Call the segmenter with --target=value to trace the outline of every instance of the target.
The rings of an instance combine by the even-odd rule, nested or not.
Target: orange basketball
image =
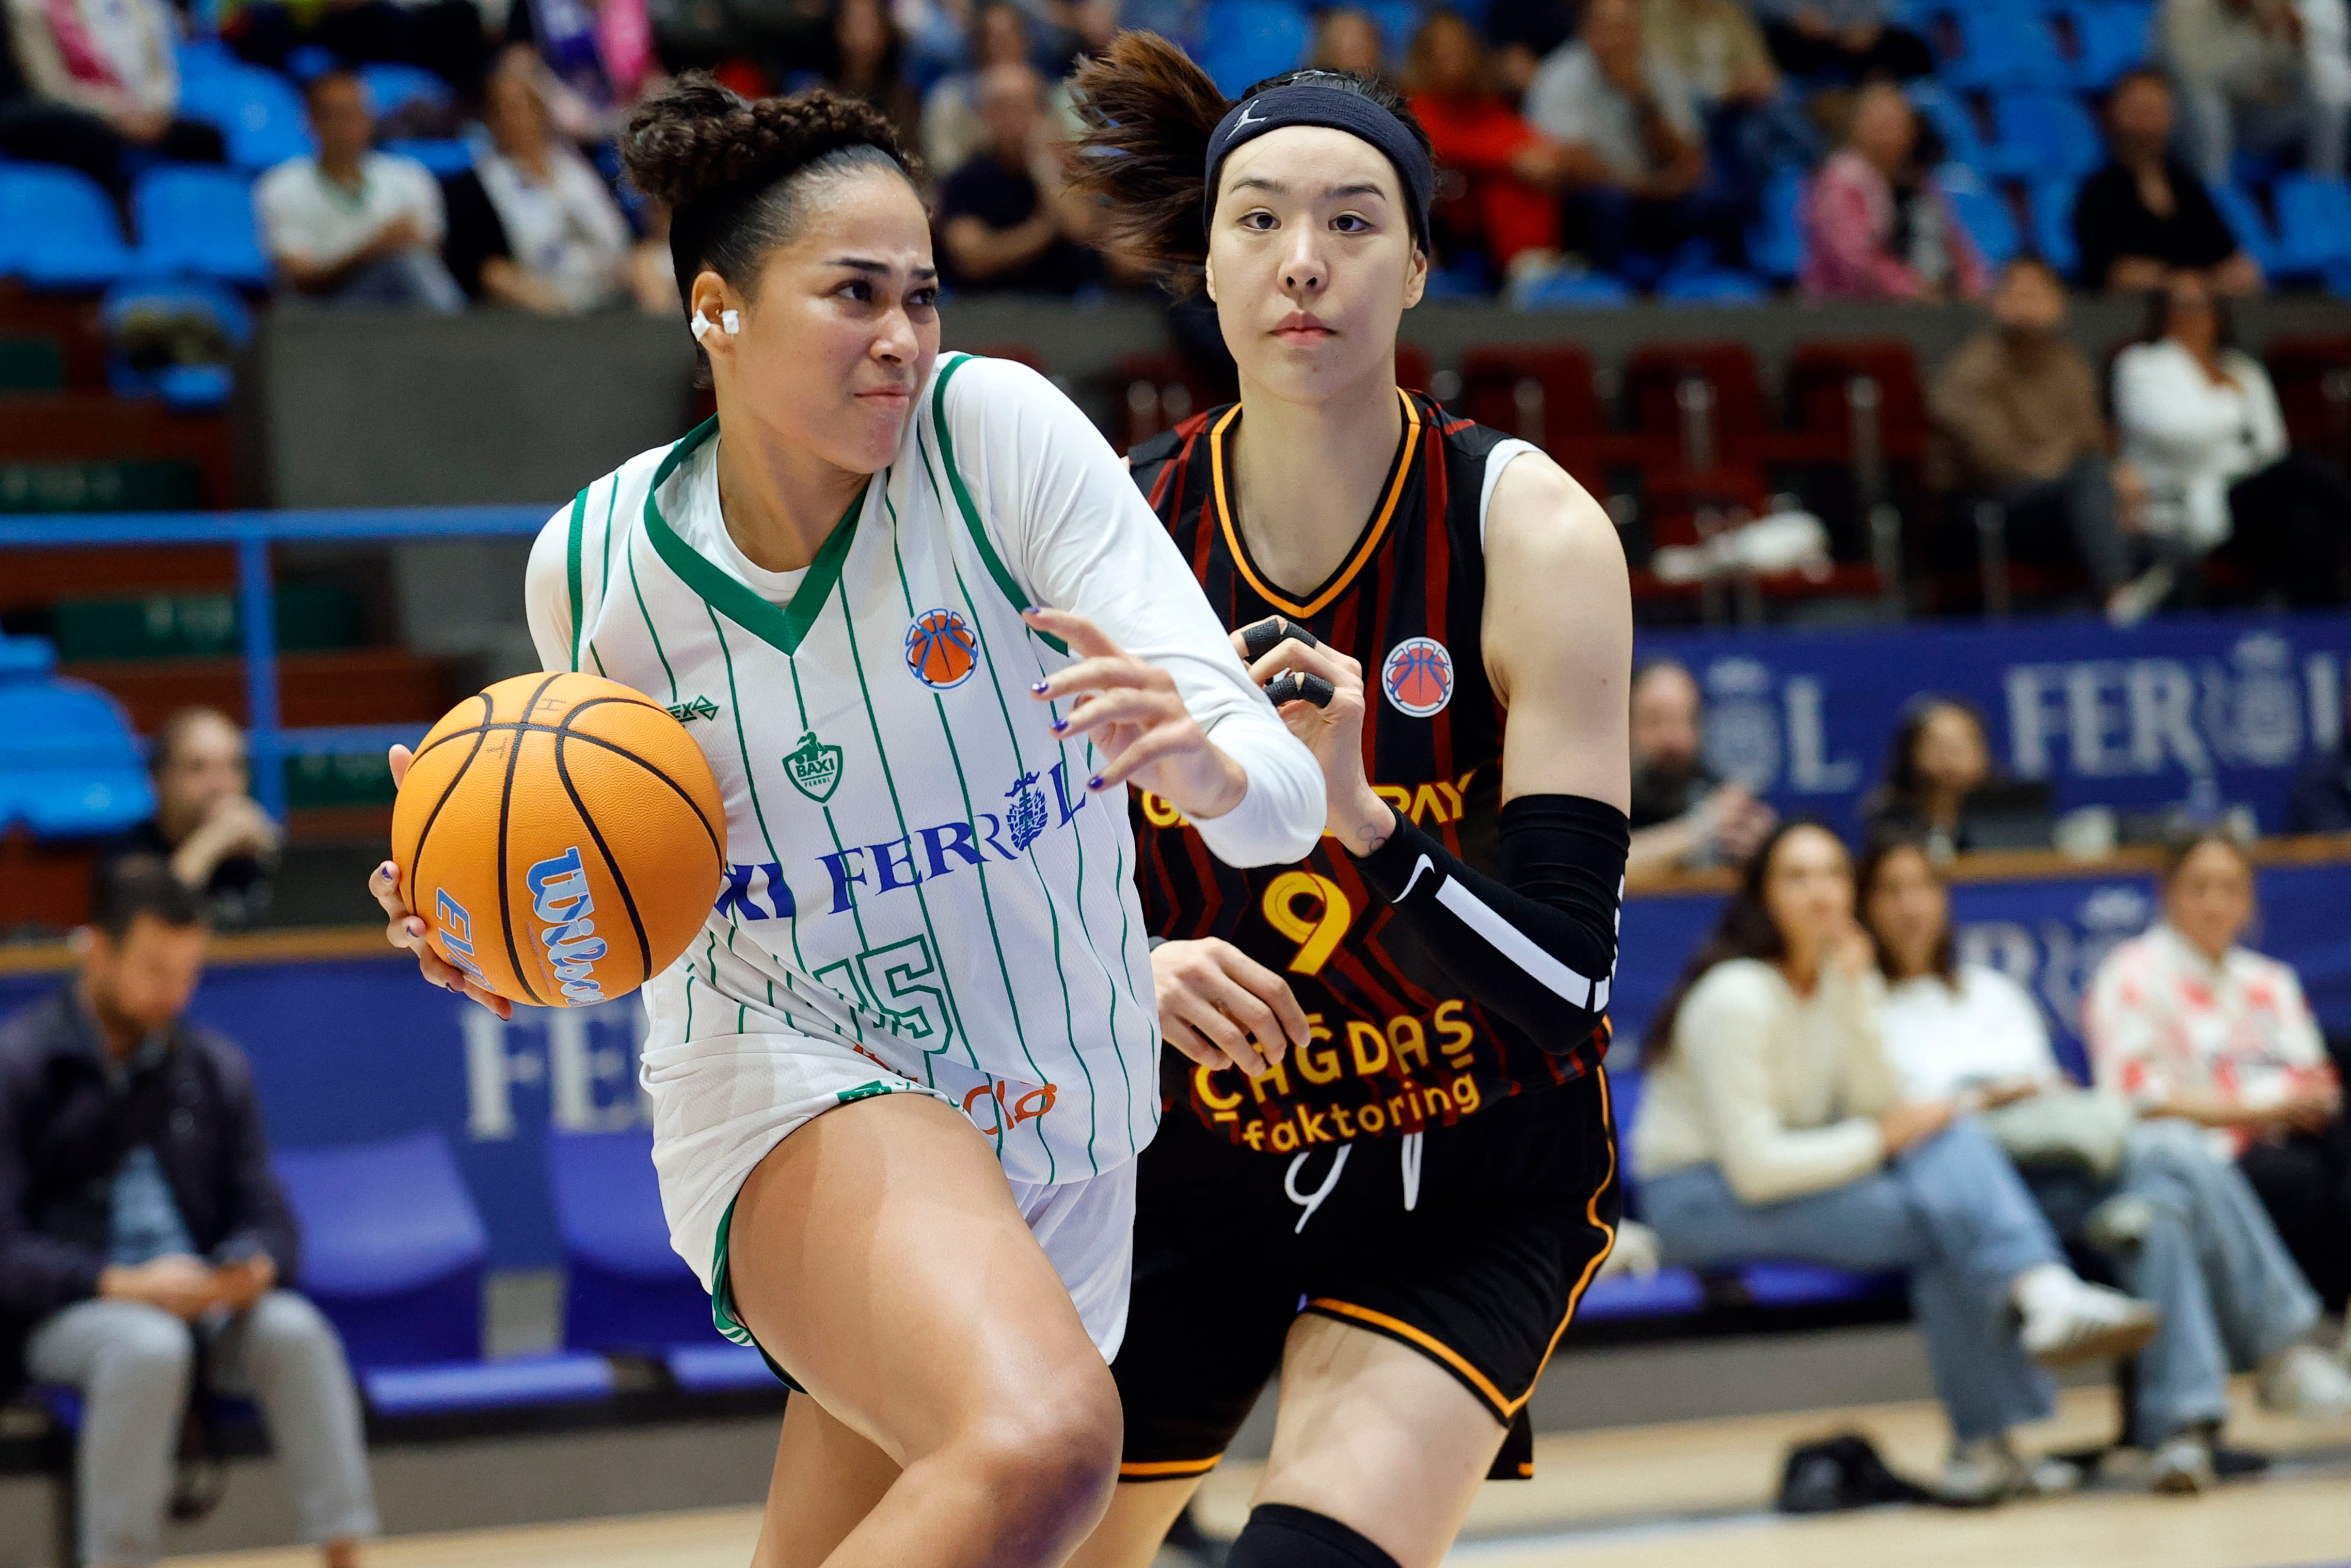
[[[453,708],[425,737],[398,793],[392,846],[408,905],[428,924],[431,948],[481,985],[513,1002],[556,1007],[588,1005],[632,993],[684,952],[713,908],[722,881],[726,824],[721,791],[703,754],[680,721],[640,692],[598,677],[570,673],[522,676],[497,683]]]

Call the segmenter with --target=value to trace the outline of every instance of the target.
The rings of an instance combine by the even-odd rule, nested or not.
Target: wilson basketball
[[[642,693],[596,676],[570,673],[521,676],[496,684],[455,706],[425,737],[396,797],[392,845],[409,907],[427,922],[431,948],[485,988],[516,1003],[557,1007],[589,1005],[631,993],[684,951],[712,909],[722,880],[725,813],[719,788],[702,753],[681,722]]]

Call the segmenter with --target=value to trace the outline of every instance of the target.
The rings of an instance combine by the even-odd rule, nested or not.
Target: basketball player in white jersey
[[[716,387],[717,418],[588,486],[542,533],[528,574],[529,624],[546,667],[602,674],[664,701],[700,741],[726,797],[728,869],[704,936],[650,986],[643,1082],[654,1107],[655,1160],[674,1242],[712,1291],[716,1322],[811,1396],[789,1402],[756,1563],[1058,1563],[1101,1514],[1118,1470],[1121,1414],[1106,1364],[1123,1333],[1136,1155],[1157,1121],[1156,1014],[1124,798],[1129,781],[1178,804],[1217,856],[1243,866],[1298,859],[1318,840],[1326,812],[1321,771],[1250,679],[1188,570],[1103,439],[1046,381],[1017,364],[937,354],[936,279],[925,214],[885,119],[863,104],[825,94],[750,102],[692,77],[640,107],[622,142],[631,178],[673,208],[673,260]],[[441,984],[465,984],[421,946],[423,928],[380,871],[393,935]]]

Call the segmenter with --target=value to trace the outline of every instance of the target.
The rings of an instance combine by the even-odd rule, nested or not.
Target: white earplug
[[[697,342],[703,341],[715,326],[704,312],[697,310],[691,319],[690,329]],[[730,335],[738,335],[741,329],[738,310],[728,308],[721,311],[718,328]]]

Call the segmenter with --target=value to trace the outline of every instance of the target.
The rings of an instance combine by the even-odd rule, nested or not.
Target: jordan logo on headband
[[[1262,118],[1253,119],[1249,111],[1256,107],[1257,100],[1252,100],[1250,104],[1244,108],[1236,123],[1236,128],[1257,123],[1264,123]]]

